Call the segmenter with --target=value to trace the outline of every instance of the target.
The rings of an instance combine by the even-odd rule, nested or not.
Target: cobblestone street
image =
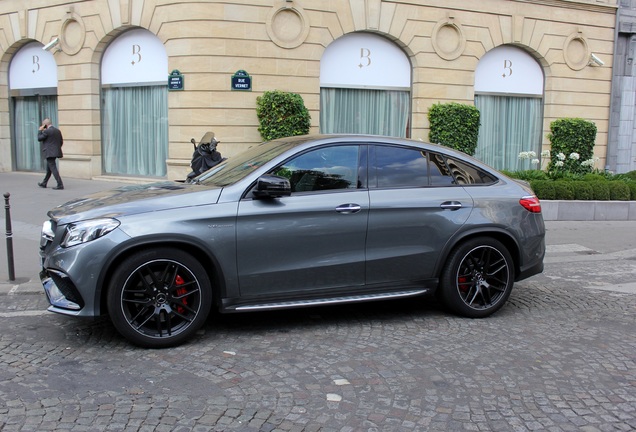
[[[569,244],[550,246],[545,274],[517,284],[508,305],[494,316],[480,320],[461,319],[445,313],[433,302],[401,301],[268,313],[213,316],[197,338],[184,346],[162,350],[144,350],[133,347],[118,335],[107,320],[81,321],[45,312],[46,302],[43,293],[16,290],[1,297],[0,376],[0,428],[5,431],[91,430],[171,431],[175,430],[312,431],[402,430],[551,431],[627,431],[636,429],[636,256],[634,249],[602,253],[581,245]]]

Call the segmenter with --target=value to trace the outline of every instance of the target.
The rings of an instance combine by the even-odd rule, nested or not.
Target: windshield
[[[307,140],[308,139],[286,139],[267,142],[256,145],[241,153],[228,159],[228,160],[195,178],[194,183],[204,184],[210,186],[223,187],[233,184],[242,179],[261,166],[277,156]]]

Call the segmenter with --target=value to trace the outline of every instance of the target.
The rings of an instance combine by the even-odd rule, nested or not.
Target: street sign
[[[180,90],[184,90],[184,76],[179,72],[181,71],[174,69],[170,74],[168,78],[168,91]]]
[[[252,89],[251,76],[244,70],[239,70],[231,77],[231,89],[239,91],[251,91]]]

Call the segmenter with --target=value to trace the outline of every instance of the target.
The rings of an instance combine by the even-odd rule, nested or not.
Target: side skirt
[[[384,300],[418,296],[432,292],[431,288],[420,288],[399,291],[380,293],[367,294],[363,295],[337,296],[332,297],[296,300],[276,301],[266,302],[262,301],[253,303],[244,303],[232,305],[225,305],[222,312],[242,312],[263,310],[285,309],[318,306]]]

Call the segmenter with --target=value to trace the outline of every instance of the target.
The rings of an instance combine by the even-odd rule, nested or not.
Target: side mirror
[[[256,186],[253,192],[254,197],[259,198],[276,198],[291,195],[291,188],[289,180],[284,177],[272,175],[262,175],[257,181]]]

